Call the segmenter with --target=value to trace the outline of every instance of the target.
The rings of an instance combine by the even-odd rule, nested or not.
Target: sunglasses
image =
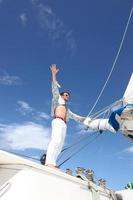
[[[64,94],[62,95],[68,97],[70,95],[68,94]]]

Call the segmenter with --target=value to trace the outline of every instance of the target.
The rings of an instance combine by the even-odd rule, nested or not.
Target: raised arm
[[[57,81],[56,76],[59,70],[58,68],[57,70],[56,64],[52,64],[52,66],[50,67],[52,75],[52,90],[53,98],[54,100],[58,100],[59,96],[59,92],[58,85]]]
[[[56,77],[57,72],[58,74],[59,69],[57,69],[56,64],[52,64],[52,66],[50,67],[52,75],[52,80],[53,82],[57,82]]]

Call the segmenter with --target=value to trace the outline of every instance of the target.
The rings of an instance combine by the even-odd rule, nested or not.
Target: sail
[[[124,100],[125,103],[132,104],[133,102],[133,72],[132,74],[128,84],[124,94],[123,96]]]

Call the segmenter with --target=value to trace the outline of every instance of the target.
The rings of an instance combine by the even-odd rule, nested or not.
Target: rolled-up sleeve
[[[69,118],[74,120],[78,122],[82,122],[82,121],[84,117],[76,114],[72,112],[72,111],[68,109],[68,116]]]
[[[59,86],[57,82],[52,82],[52,91],[53,99],[56,100],[59,98],[59,89],[58,88]]]

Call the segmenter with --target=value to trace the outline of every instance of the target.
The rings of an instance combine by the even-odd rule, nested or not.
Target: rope
[[[111,109],[112,108],[117,105],[119,105],[122,101],[122,99],[118,100],[115,102],[109,105],[97,112],[92,115],[91,114],[91,118],[95,119],[103,114],[105,116],[107,113],[109,116],[109,112]],[[88,134],[90,135],[87,135],[79,136],[74,143],[73,143],[69,146],[64,147],[61,152],[63,155],[63,153],[79,143],[83,141],[87,138],[93,135]],[[61,154],[61,156],[58,160],[63,156]],[[83,130],[87,130],[85,129],[80,129]]]
[[[7,151],[6,149],[6,152],[11,153],[18,156],[28,158],[33,160],[40,161],[40,158],[36,158],[26,155],[20,153],[16,153],[11,151]]]
[[[117,61],[121,51],[125,38],[127,32],[131,17],[132,17],[133,10],[133,6],[132,8],[129,15],[125,30],[123,34],[123,35],[119,48],[114,61],[109,74],[104,84],[102,89],[97,98],[88,115],[87,116],[87,117],[90,116],[90,115],[96,106],[104,91],[106,87],[107,83],[108,83],[111,76],[115,67]]]
[[[99,111],[95,113],[92,115],[91,114],[91,118],[95,119],[105,113],[110,111],[114,106],[118,106],[122,101],[122,99],[119,100],[105,107]]]
[[[60,164],[57,166],[60,167],[74,156],[86,147],[91,143],[97,139],[100,135],[101,134],[97,134],[95,138],[94,138],[86,144],[72,154]],[[95,133],[97,133],[96,131]]]
[[[87,135],[86,137],[86,134],[84,138],[83,136],[78,137],[76,141],[69,146],[65,147],[61,152],[62,153],[60,157],[59,157],[57,161],[59,161],[62,157],[66,151],[80,143],[89,137],[93,135],[88,134],[90,135]],[[111,108],[121,103],[122,99],[121,99],[117,101],[104,108],[93,115],[93,119],[94,119],[103,114],[105,114],[103,115],[107,114],[107,112],[109,112]],[[67,160],[69,160],[68,158]]]
[[[89,138],[91,138],[89,137],[94,135],[90,134],[92,135],[88,134],[85,134],[83,138],[83,136],[78,137],[76,141],[69,146],[64,148],[61,152],[62,153],[60,157],[59,157],[57,161],[59,161],[62,157],[66,151],[80,143],[85,140]]]

